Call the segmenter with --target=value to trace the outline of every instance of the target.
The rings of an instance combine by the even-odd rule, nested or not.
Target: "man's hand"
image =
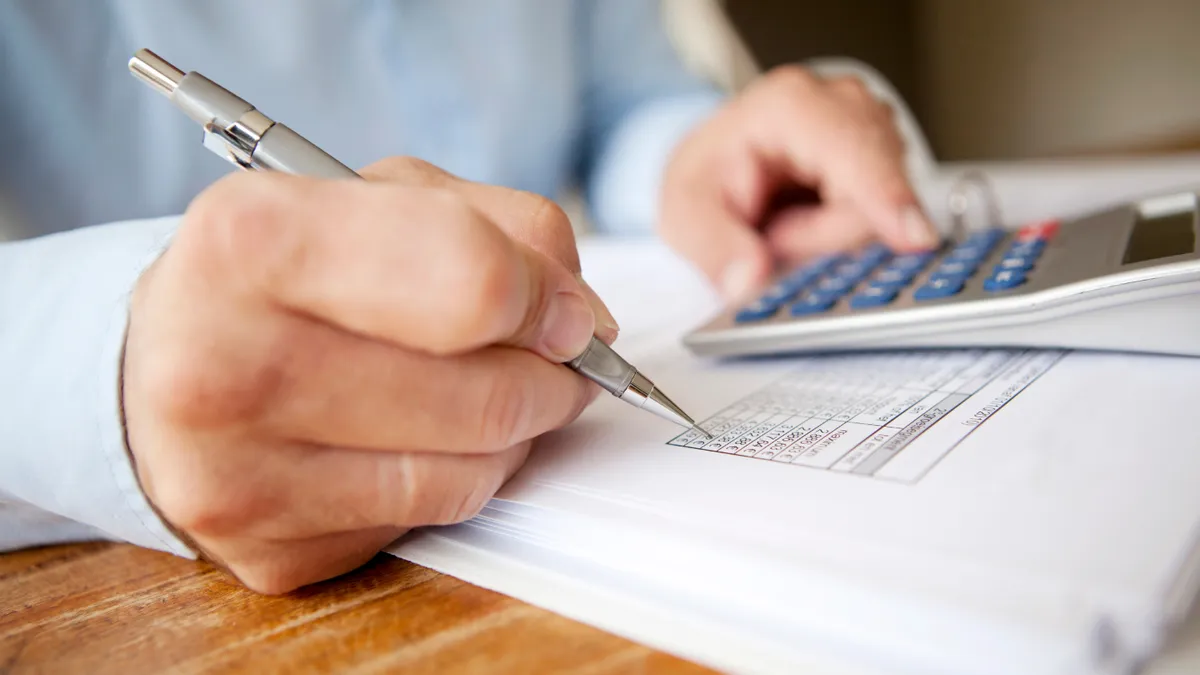
[[[849,249],[875,238],[901,251],[921,250],[936,245],[936,233],[921,211],[903,164],[904,147],[888,109],[855,78],[822,79],[799,67],[789,66],[769,72],[685,138],[677,149],[663,179],[661,229],[665,240],[698,265],[730,302],[742,301],[762,286],[778,262],[796,262],[819,254]]]
[[[582,281],[571,227],[561,209],[534,195],[464,182],[420,162],[393,159],[365,170],[368,181],[321,181],[277,174],[235,174],[215,184],[191,205],[172,246],[141,279],[134,293],[124,368],[123,400],[130,446],[143,489],[162,516],[215,563],[258,592],[280,593],[354,569],[411,527],[458,522],[473,516],[524,461],[532,439],[575,418],[599,390],[560,364],[581,352],[594,333],[610,343],[617,334],[612,317]]]

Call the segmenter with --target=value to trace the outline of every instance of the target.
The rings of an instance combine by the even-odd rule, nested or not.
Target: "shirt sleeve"
[[[594,226],[609,233],[649,233],[657,218],[659,188],[663,171],[676,144],[694,126],[713,113],[726,97],[723,91],[687,69],[668,38],[659,0],[587,0],[581,4],[579,32],[584,89],[585,129],[581,167],[584,192]]]
[[[120,402],[120,377],[131,290],[143,270],[160,255],[174,232],[178,217],[114,223],[0,245],[0,418],[3,422],[0,450],[0,550],[88,539],[124,541],[190,558],[196,555],[163,524],[142,493],[126,445]]]

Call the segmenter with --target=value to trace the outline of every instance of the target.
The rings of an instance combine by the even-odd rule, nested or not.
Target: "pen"
[[[330,179],[361,178],[358,174],[283,124],[274,121],[234,94],[196,72],[185,73],[149,50],[141,48],[127,64],[134,75],[164,95],[203,129],[203,146],[244,170],[271,170]],[[564,364],[625,402],[689,429],[694,429],[708,438],[712,437],[645,376],[601,340],[594,337],[582,354]]]

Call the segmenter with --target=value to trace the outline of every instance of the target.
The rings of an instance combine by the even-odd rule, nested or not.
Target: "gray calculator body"
[[[962,281],[960,290],[944,297],[919,297],[954,251],[956,242],[948,242],[888,303],[855,308],[856,294],[871,293],[872,276],[868,274],[821,312],[800,312],[806,294],[822,282],[817,277],[767,316],[744,318],[745,310],[731,309],[684,336],[685,345],[696,354],[708,356],[745,356],[830,351],[955,347],[1019,347],[1087,349],[1200,356],[1200,253],[1197,249],[1197,218],[1200,193],[1190,191],[1159,196],[1053,224],[1040,252],[1020,284],[997,290],[993,276],[1010,251],[1030,238],[1028,228],[996,231],[996,245],[977,262],[976,271]]]

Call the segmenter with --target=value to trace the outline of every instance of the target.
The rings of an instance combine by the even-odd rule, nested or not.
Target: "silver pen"
[[[330,179],[361,178],[358,174],[283,124],[274,121],[234,94],[196,72],[185,73],[149,50],[141,48],[127,64],[134,75],[167,97],[203,129],[203,146],[244,170],[272,170]],[[712,437],[646,377],[602,341],[594,337],[584,352],[565,364],[623,401],[689,429],[694,429],[708,437]]]

